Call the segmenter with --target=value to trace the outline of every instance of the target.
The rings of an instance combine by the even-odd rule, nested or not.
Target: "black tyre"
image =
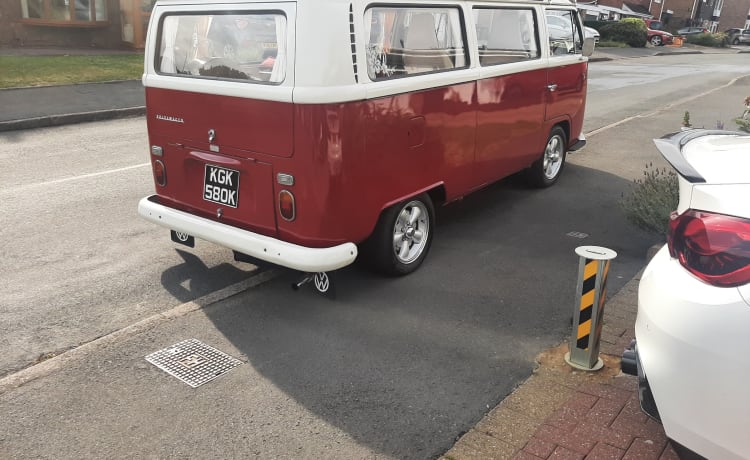
[[[657,35],[655,35],[651,37],[650,41],[652,45],[657,46],[661,46],[662,44],[662,40],[661,36]]]
[[[365,246],[365,254],[371,264],[377,271],[392,276],[403,276],[416,270],[421,264],[429,251],[433,236],[434,224],[434,206],[428,194],[422,194],[416,197],[390,207],[383,212],[373,234]]]
[[[551,186],[558,180],[564,168],[567,150],[567,137],[564,130],[560,126],[555,126],[551,131],[546,144],[545,149],[540,159],[535,162],[527,171],[527,176],[529,183],[533,186],[542,188]]]

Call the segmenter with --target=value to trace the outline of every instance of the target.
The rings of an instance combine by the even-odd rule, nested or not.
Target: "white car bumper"
[[[167,228],[193,236],[223,246],[264,261],[277,265],[311,273],[331,271],[351,264],[357,256],[357,246],[350,242],[327,248],[311,248],[289,243],[183,212],[160,204],[147,197],[140,200],[138,207],[138,213],[147,220]]]
[[[735,459],[750,458],[750,306],[743,299],[738,288],[717,288],[704,283],[687,272],[677,260],[671,259],[665,245],[658,253],[645,270],[640,282],[638,315],[635,327],[638,357],[654,398],[667,436],[707,458]]]

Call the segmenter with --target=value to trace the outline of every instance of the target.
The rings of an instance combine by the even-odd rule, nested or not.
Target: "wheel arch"
[[[446,200],[446,192],[444,182],[440,181],[431,185],[414,191],[384,203],[380,210],[379,215],[381,215],[387,209],[396,204],[406,201],[419,195],[425,193],[429,195],[433,202],[433,204],[443,204]]]

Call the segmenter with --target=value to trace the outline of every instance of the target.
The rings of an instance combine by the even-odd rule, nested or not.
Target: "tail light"
[[[668,248],[672,257],[678,259],[681,265],[698,278],[711,285],[723,287],[734,287],[750,282],[750,220],[742,218],[701,211],[689,210],[680,215],[673,213],[671,217],[668,239]]]
[[[292,193],[286,190],[282,190],[279,194],[279,208],[281,216],[287,221],[293,221],[296,216],[295,201],[294,197]]]
[[[164,163],[160,160],[155,160],[153,164],[153,170],[156,183],[161,186],[166,186],[166,169]]]

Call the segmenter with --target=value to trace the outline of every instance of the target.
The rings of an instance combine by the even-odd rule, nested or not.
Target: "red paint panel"
[[[477,82],[478,109],[477,114],[477,148],[475,169],[477,185],[485,184],[514,173],[527,167],[541,155],[547,133],[543,131],[545,94],[547,82],[547,69],[538,70],[484,79]]]
[[[338,104],[289,104],[147,88],[150,143],[164,148],[163,160],[167,170],[167,187],[156,187],[161,199],[179,209],[308,247],[326,247],[349,241],[359,243],[371,234],[384,207],[442,184],[447,201],[454,200],[489,182],[494,181],[528,166],[540,153],[546,138],[544,123],[547,71],[540,70],[376,99]],[[206,163],[240,172],[238,208],[234,209],[202,199]],[[573,110],[573,116],[564,115],[580,131],[585,93],[585,80],[576,81],[581,71],[581,66],[567,66],[579,72],[561,72],[563,89],[553,110]],[[296,219],[291,223],[277,217],[278,195],[281,190],[289,190],[296,199]],[[294,185],[284,187],[276,182],[277,173],[294,175]],[[212,152],[208,140],[208,130],[212,128],[217,132]],[[174,118],[170,121],[156,119],[157,114]],[[222,218],[217,217],[218,208],[222,208]]]
[[[249,158],[258,153],[286,157],[293,156],[293,104],[276,102],[162,89],[146,87],[146,95],[149,133],[161,135],[173,142],[180,142],[192,147],[208,150],[208,130],[216,130],[214,143],[223,149],[227,148],[236,150],[235,154]],[[169,118],[169,120],[158,119],[156,115]]]
[[[448,199],[466,194],[475,182],[473,171],[476,120],[475,81],[463,84],[403,94],[367,101],[364,106],[365,134],[366,139],[365,152],[369,160],[361,174],[369,185],[381,206],[412,194],[416,191],[440,182],[444,182]],[[412,141],[415,134],[424,138],[419,144]],[[378,185],[377,177],[385,178],[386,182],[383,186]]]
[[[295,195],[297,202],[297,218],[293,223],[278,221],[279,235],[285,239],[313,246],[326,246],[347,241],[361,242],[369,236],[376,224],[381,211],[387,205],[443,182],[449,198],[467,194],[474,184],[472,168],[474,155],[475,117],[474,91],[475,82],[465,84],[346,104],[314,105],[300,105],[295,108],[295,155],[293,161],[274,161],[275,171],[295,175],[295,185],[289,188]]]
[[[583,125],[584,112],[587,87],[586,77],[587,73],[587,62],[553,67],[548,70],[548,84],[557,84],[555,92],[549,92],[546,119],[553,122],[564,120],[570,121],[570,142],[574,141],[580,133]]]
[[[167,176],[167,183],[165,187],[156,187],[157,192],[161,198],[168,200],[176,208],[227,224],[254,231],[265,235],[276,236],[276,219],[272,180],[273,172],[270,164],[248,159],[233,158],[174,145],[159,136],[151,135],[151,142],[163,145],[164,150],[162,160],[166,166]],[[239,172],[239,188],[237,196],[237,208],[208,201],[203,198],[206,163]],[[221,208],[221,218],[216,215]]]

